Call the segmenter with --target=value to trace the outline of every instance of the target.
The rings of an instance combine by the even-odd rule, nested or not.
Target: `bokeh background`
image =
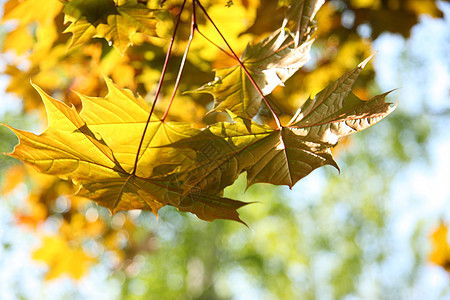
[[[318,28],[310,62],[273,94],[279,112],[287,118],[310,94],[314,94],[374,52],[379,51],[357,81],[355,92],[364,99],[391,90],[388,101],[400,104],[394,113],[374,127],[341,141],[334,151],[341,173],[328,166],[317,170],[291,189],[262,184],[245,189],[245,175],[225,191],[228,196],[254,203],[239,210],[249,228],[235,222],[219,220],[209,223],[169,207],[162,208],[157,219],[152,213],[138,211],[120,212],[113,216],[105,209],[88,200],[69,196],[77,190],[70,183],[37,173],[12,158],[0,155],[0,299],[427,299],[450,299],[450,252],[446,225],[450,220],[450,117],[450,3],[446,1],[416,0],[327,0],[316,17]],[[21,21],[10,20],[12,8],[39,0],[1,2],[6,16],[0,28],[2,52],[0,59],[0,122],[38,133],[46,127],[45,112],[38,96],[29,84],[31,80],[56,97],[80,107],[71,89],[93,96],[104,95],[106,90],[100,74],[110,76],[119,85],[146,95],[155,90],[164,55],[164,39],[147,41],[140,36],[123,57],[101,38],[67,52],[70,34],[61,34],[65,27],[57,0],[47,14],[30,13],[20,15]],[[237,51],[241,52],[249,41],[262,38],[280,26],[284,12],[276,13],[276,1],[234,0],[232,7],[225,7],[226,1],[202,1]],[[189,90],[214,78],[211,67],[222,67],[230,62],[204,40],[196,38],[187,68],[181,90]],[[171,113],[172,119],[206,124],[221,115],[204,118],[212,99],[207,95],[182,95]],[[18,140],[5,126],[0,128],[0,152],[11,152]],[[160,18],[171,21],[180,1],[166,1],[168,12]],[[159,27],[160,37],[170,36],[171,25]],[[180,59],[184,45],[181,37],[174,58]],[[203,21],[201,31],[213,35],[212,27]],[[177,67],[175,62],[167,74],[176,74]],[[186,13],[182,20],[188,25],[190,16]]]

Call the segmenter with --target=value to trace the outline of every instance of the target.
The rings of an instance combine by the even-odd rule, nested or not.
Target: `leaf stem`
[[[181,78],[185,65],[190,46],[194,36],[195,31],[197,27],[196,15],[195,10],[195,1],[193,0],[192,3],[193,4],[192,9],[192,14],[191,29],[190,34],[186,48],[184,53],[182,59],[179,70],[177,76],[173,92],[167,108],[161,120],[163,123],[166,118],[168,114],[178,89]]]
[[[181,7],[180,11],[177,17],[177,19],[167,52],[163,68],[161,75],[155,94],[152,106],[145,126],[143,132],[138,148],[135,161],[133,170],[132,175],[135,175],[137,170],[137,165],[139,160],[139,156],[148,127],[157,101],[160,93],[166,72],[167,72],[168,64],[171,54],[177,30],[181,19],[181,15],[184,9],[187,0],[184,0]]]
[[[267,106],[271,112],[274,118],[278,128],[282,128],[282,127],[281,123],[277,115],[267,99],[245,66],[231,47],[221,32],[207,12],[206,10],[201,4],[199,0],[195,0],[205,15],[208,20],[214,27],[217,32],[225,43],[235,59],[244,71],[246,75],[261,96],[264,102]]]

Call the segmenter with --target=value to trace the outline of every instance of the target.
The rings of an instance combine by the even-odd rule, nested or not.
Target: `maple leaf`
[[[283,83],[289,78],[310,59],[309,53],[312,42],[311,40],[296,47],[292,36],[281,28],[278,33],[270,37],[255,45],[248,45],[241,58],[244,65],[264,95],[270,94],[274,88]],[[209,93],[214,96],[214,111],[223,111],[228,110],[241,117],[247,118],[251,118],[256,115],[261,104],[262,97],[239,64],[233,67],[220,69],[216,70],[215,80],[201,87],[193,92]]]
[[[304,10],[298,10],[296,16],[300,25],[300,33],[296,31],[292,33],[285,25],[269,37],[254,45],[249,44],[240,58],[246,68],[263,94],[268,96],[277,86],[281,85],[306,63],[311,59],[309,54],[313,40],[308,36],[311,32],[311,22],[323,2],[318,0],[310,0],[306,3],[299,1]],[[233,67],[216,70],[215,80],[199,88],[195,92],[211,93],[214,98],[214,106],[213,111],[223,111],[228,110],[243,118],[251,118],[255,116],[260,108],[262,97],[241,66],[237,65]],[[299,33],[304,39],[299,44]]]
[[[64,10],[65,16],[65,23],[72,22],[64,32],[72,32],[73,35],[70,47],[84,43],[95,37],[100,37],[104,38],[123,54],[131,44],[131,37],[137,32],[143,33],[149,35],[154,35],[156,31],[156,20],[154,14],[155,10],[148,9],[145,5],[135,0],[123,1],[116,0],[112,1],[107,0],[95,1],[72,0],[65,2]]]
[[[49,96],[35,86],[42,98],[48,113],[49,126],[41,135],[37,135],[9,127],[21,140],[11,155],[33,166],[42,173],[56,175],[65,179],[71,179],[81,187],[78,195],[90,198],[114,212],[119,210],[138,209],[147,209],[156,213],[162,207],[169,204],[176,207],[180,210],[194,213],[199,217],[206,220],[222,218],[240,221],[236,210],[246,203],[233,200],[192,188],[189,193],[183,192],[183,183],[187,175],[186,171],[190,166],[186,164],[194,154],[163,146],[194,135],[199,130],[192,128],[191,123],[165,123],[153,117],[147,124],[149,108],[142,98],[136,97],[128,90],[120,89],[106,78],[109,92],[106,98],[89,97],[80,95],[84,108],[80,114],[74,109]],[[137,155],[142,135],[147,125],[147,133],[143,139],[141,151]]]
[[[353,70],[345,74],[335,82],[331,84],[313,98],[306,101],[288,125],[278,129],[273,129],[267,126],[260,125],[250,120],[233,115],[234,123],[218,123],[210,126],[195,136],[180,140],[170,146],[190,148],[197,152],[196,159],[197,167],[191,170],[188,184],[206,191],[217,192],[233,182],[241,172],[247,171],[248,185],[259,182],[263,182],[292,187],[298,181],[320,166],[331,165],[338,168],[332,156],[331,149],[337,143],[339,138],[362,130],[373,125],[391,113],[396,108],[385,102],[386,93],[375,97],[367,101],[361,100],[351,92],[351,87],[369,58]]]
[[[55,40],[56,34],[56,28],[54,21],[62,10],[63,6],[59,0],[50,0],[46,1],[32,0],[24,1],[9,1],[5,3],[4,14],[0,21],[4,23],[12,21],[18,26],[6,35],[3,44],[4,50],[14,49],[18,55],[27,54],[33,48],[33,52],[38,52],[43,49],[50,48]]]
[[[43,240],[43,245],[34,251],[32,255],[33,259],[45,262],[48,266],[48,271],[46,275],[46,280],[51,280],[65,274],[69,275],[75,279],[81,279],[84,274],[89,270],[90,266],[94,265],[98,260],[87,255],[80,245],[75,246],[65,239],[58,236],[46,236]]]
[[[214,124],[202,130],[193,128],[192,123],[164,122],[167,111],[162,120],[155,117],[149,118],[150,109],[141,97],[135,97],[131,91],[120,89],[107,79],[108,95],[104,98],[79,95],[83,109],[80,113],[46,94],[35,85],[47,109],[49,126],[40,136],[9,127],[21,139],[11,155],[33,166],[41,172],[69,179],[80,186],[78,195],[90,198],[114,212],[131,209],[146,209],[157,213],[162,206],[171,205],[182,211],[190,212],[205,220],[213,220],[219,218],[241,221],[236,210],[246,203],[222,197],[225,187],[230,186],[243,171],[247,173],[248,185],[259,182],[292,186],[315,169],[325,165],[337,166],[330,149],[336,144],[339,138],[369,127],[388,115],[394,109],[385,100],[386,93],[365,102],[351,93],[351,87],[367,61],[331,84],[314,98],[307,100],[286,127],[277,122],[277,129],[255,123],[250,119],[258,112],[262,96],[255,85],[266,95],[289,78],[308,60],[311,43],[312,19],[323,1],[310,0],[297,2],[281,1],[291,7],[303,7],[296,12],[300,26],[298,30],[288,24],[270,37],[255,45],[248,45],[243,55],[243,65],[217,71],[218,79],[197,91],[212,93],[216,101],[215,110],[229,111],[234,121]],[[91,1],[71,0],[64,3],[66,20],[73,23],[66,29],[74,33],[72,45],[81,43],[95,36],[103,36],[123,52],[129,46],[131,35],[139,29],[143,32],[154,25],[154,19],[146,6],[134,0],[130,1],[109,0]],[[252,77],[247,77],[247,68]]]

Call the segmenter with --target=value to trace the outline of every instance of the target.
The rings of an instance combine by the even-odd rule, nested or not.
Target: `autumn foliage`
[[[69,179],[80,186],[79,196],[90,198],[114,211],[133,209],[145,209],[155,212],[165,205],[172,205],[183,211],[191,212],[206,220],[221,218],[240,220],[235,210],[246,203],[222,197],[223,189],[234,182],[240,173],[247,172],[248,184],[264,182],[292,187],[296,182],[316,168],[328,164],[337,167],[329,149],[335,145],[340,137],[359,131],[379,121],[393,110],[384,101],[384,95],[365,101],[358,99],[350,90],[365,62],[304,103],[290,122],[284,126],[265,96],[271,93],[275,87],[283,83],[308,61],[313,31],[313,18],[323,2],[315,1],[288,5],[289,13],[282,26],[272,37],[247,47],[240,60],[199,1],[193,1],[191,34],[175,85],[174,96],[178,86],[191,41],[198,28],[196,13],[202,13],[212,23],[228,48],[221,50],[238,62],[237,66],[217,71],[215,80],[197,91],[213,93],[214,97],[214,111],[224,111],[230,114],[231,120],[210,125],[203,129],[196,129],[188,123],[170,122],[166,120],[174,95],[161,119],[141,98],[137,98],[129,91],[121,89],[107,79],[108,95],[104,98],[93,98],[79,94],[83,109],[79,115],[76,110],[52,98],[36,87],[44,102],[49,120],[48,129],[39,136],[11,128],[21,140],[11,156],[34,166],[41,172]],[[103,37],[123,54],[131,44],[130,38],[137,32],[148,36],[155,33],[155,11],[138,2],[109,3],[103,15],[92,17],[94,8],[81,1],[67,1],[64,6],[65,22],[71,23],[65,31],[73,34],[69,49],[97,37]],[[274,128],[253,121],[263,103],[268,107],[275,122]],[[165,69],[172,50],[173,41],[169,46]],[[178,15],[174,31],[173,38],[180,20]],[[158,88],[152,106],[158,100]],[[161,84],[166,73],[162,71]],[[186,5],[183,1],[180,14]]]
[[[42,173],[56,176],[36,181],[48,181],[48,186],[59,186],[59,195],[71,194],[73,206],[84,206],[87,198],[114,212],[137,209],[156,212],[167,204],[181,211],[193,213],[203,220],[227,219],[241,221],[237,210],[248,203],[224,197],[224,189],[233,184],[242,173],[246,174],[248,186],[257,183],[292,186],[316,169],[327,164],[339,168],[331,151],[341,138],[368,128],[390,114],[396,107],[385,100],[387,93],[362,100],[360,96],[368,94],[364,87],[357,87],[359,97],[352,92],[353,85],[372,56],[369,47],[353,36],[349,36],[350,46],[343,49],[351,59],[345,61],[335,54],[318,62],[324,69],[302,70],[311,58],[310,51],[316,40],[329,33],[334,28],[332,7],[320,0],[284,1],[241,1],[207,1],[67,0],[63,1],[11,0],[6,3],[3,22],[12,26],[4,41],[4,50],[14,53],[12,61],[5,70],[12,78],[7,90],[24,98],[24,111],[45,107],[49,126],[39,135],[6,125],[21,140],[10,155]],[[78,279],[94,260],[82,252],[80,237],[73,228],[115,243],[117,232],[96,219],[82,220],[75,210],[68,210],[64,223],[67,229],[62,237],[44,237],[43,242],[56,252],[37,250],[34,257],[52,265],[49,279],[73,268],[72,275]],[[36,225],[51,213],[36,199],[30,216],[19,216],[21,222]],[[278,12],[269,25],[262,19],[270,8]],[[71,256],[84,262],[76,268],[69,267]],[[246,16],[254,20],[253,26],[243,26],[242,19]],[[5,194],[13,189],[15,182],[5,184]],[[10,170],[19,174],[10,178],[23,178],[25,171]],[[21,68],[20,61],[25,58],[30,68]],[[69,253],[62,259],[56,259],[60,252]],[[362,10],[357,19],[363,18]]]

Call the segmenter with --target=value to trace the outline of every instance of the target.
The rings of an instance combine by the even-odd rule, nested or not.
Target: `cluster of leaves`
[[[219,196],[224,187],[232,183],[241,171],[253,172],[249,179],[250,183],[267,181],[278,184],[292,185],[315,167],[326,164],[335,165],[329,149],[343,133],[342,129],[356,125],[342,119],[360,102],[352,95],[343,107],[336,106],[334,115],[323,116],[322,122],[333,122],[314,127],[318,119],[301,120],[300,115],[291,122],[283,118],[292,115],[310,93],[317,93],[330,82],[353,67],[370,54],[369,44],[361,41],[354,31],[345,31],[339,26],[342,13],[357,8],[357,1],[351,1],[344,10],[331,1],[324,4],[317,14],[318,30],[314,33],[316,48],[327,50],[320,54],[316,69],[300,68],[308,59],[311,48],[314,10],[306,11],[302,20],[308,20],[303,27],[297,21],[304,12],[302,3],[311,8],[316,1],[233,1],[201,1],[215,21],[225,12],[227,38],[238,54],[246,40],[270,36],[259,43],[249,45],[241,57],[241,61],[264,95],[259,93],[231,52],[227,54],[196,36],[188,56],[180,89],[191,93],[177,96],[177,104],[172,106],[166,119],[185,123],[162,122],[156,116],[163,115],[170,100],[167,89],[162,89],[157,102],[151,100],[160,81],[159,69],[163,68],[164,52],[181,8],[181,1],[165,1],[161,9],[159,1],[61,1],[11,0],[6,3],[3,21],[10,24],[2,48],[8,55],[6,73],[12,78],[7,89],[21,98],[26,112],[42,107],[42,100],[28,83],[30,79],[48,93],[76,107],[72,109],[40,92],[47,106],[50,126],[42,136],[65,145],[79,145],[72,138],[77,137],[100,152],[110,170],[99,184],[115,183],[102,190],[82,176],[62,167],[55,174],[84,183],[84,192],[115,210],[136,207],[151,208],[155,211],[164,204],[170,204],[185,210],[196,212],[205,220],[219,217],[238,219],[235,209],[242,204]],[[40,188],[34,189],[26,213],[17,216],[19,222],[37,227],[51,215],[62,216],[64,229],[59,237],[45,239],[43,249],[50,249],[51,244],[77,254],[86,238],[101,239],[124,260],[143,246],[130,243],[125,250],[118,241],[124,232],[124,228],[111,225],[101,214],[94,222],[85,219],[90,206],[76,197],[70,197],[72,204],[64,213],[54,208],[61,194],[75,192],[70,184],[55,177],[39,178],[29,174]],[[177,43],[170,53],[174,61],[182,60],[182,51],[188,41],[190,17],[185,13],[180,16]],[[35,256],[48,262],[53,272],[48,277],[58,276],[61,270],[78,277],[82,274],[75,268],[67,267],[68,260],[58,260],[63,265],[57,266],[50,252],[40,251]],[[128,120],[131,124],[118,126],[127,135],[120,137],[103,123],[115,118],[126,121],[125,116],[119,112],[125,107],[125,111],[133,110]],[[141,139],[150,109],[144,101],[155,105],[141,153],[138,168],[134,168],[138,147],[136,139]],[[361,65],[329,87],[344,88],[344,93],[350,93],[350,85],[361,70]],[[214,28],[202,14],[198,14],[196,35],[214,36]],[[89,151],[73,148],[65,158],[70,164],[88,158],[88,163],[92,162]],[[309,118],[318,113],[334,97],[327,96],[320,107],[318,98],[308,100],[311,111]],[[165,83],[173,84],[178,71],[175,63],[167,65]],[[265,101],[271,105],[281,121],[289,125],[278,127]],[[244,17],[254,24],[239,38],[233,36],[248,26],[239,22]],[[215,97],[214,111],[204,117],[210,99],[205,92]],[[109,96],[101,98],[75,96],[70,90],[93,96],[104,95],[108,87],[110,91]],[[118,191],[117,186],[124,186],[121,197],[108,198],[106,193]],[[212,79],[207,71],[210,66],[217,68],[216,77],[210,84],[202,85]],[[21,180],[16,167],[7,172],[9,178]],[[111,111],[115,96],[123,100],[115,112]],[[133,226],[127,221],[126,235],[132,238]],[[129,88],[145,96],[143,100],[123,88]],[[384,103],[382,96],[369,103],[374,106]],[[300,153],[306,153],[310,166],[303,164]],[[46,147],[44,156],[61,151]],[[370,75],[361,75],[360,87],[366,82]],[[107,6],[100,16],[96,4]],[[273,27],[282,24],[286,15],[285,30]],[[276,88],[292,76],[283,89]],[[256,164],[253,155],[265,159]],[[225,111],[233,112],[234,124]],[[7,183],[5,193],[16,185]],[[365,96],[366,91],[359,87],[357,93]],[[167,164],[159,164],[159,157],[164,157]],[[102,75],[112,78],[115,83],[103,79]],[[81,114],[76,113],[81,109],[80,97],[84,103]],[[213,211],[204,208],[216,208],[218,203],[221,209]],[[144,200],[156,194],[159,199]],[[62,141],[62,127],[67,130]],[[150,155],[143,148],[156,151]],[[93,262],[86,256],[86,266]],[[214,124],[201,130],[205,123]],[[28,137],[38,138],[31,134],[23,133]],[[86,164],[80,171],[90,169]],[[268,168],[259,170],[267,162]],[[208,172],[213,176],[201,177]],[[274,21],[274,15],[282,18]],[[326,139],[317,139],[325,134]],[[130,107],[138,108],[138,113]]]
[[[201,130],[194,129],[192,124],[165,121],[174,96],[161,120],[153,116],[153,110],[140,98],[136,98],[129,91],[120,89],[106,78],[109,94],[104,98],[93,98],[79,94],[83,109],[81,113],[50,97],[36,86],[45,104],[49,121],[48,129],[39,136],[11,128],[20,139],[20,144],[15,149],[12,156],[32,165],[41,172],[72,180],[82,188],[77,195],[88,197],[113,211],[136,209],[150,210],[156,214],[162,206],[171,205],[182,211],[192,212],[205,221],[223,218],[240,221],[237,210],[246,203],[222,197],[223,189],[233,183],[242,172],[247,172],[248,185],[260,182],[291,186],[318,167],[329,164],[338,167],[329,150],[341,137],[364,129],[379,121],[393,110],[384,100],[385,94],[364,102],[351,93],[351,88],[366,62],[361,63],[357,68],[347,73],[302,105],[289,124],[283,126],[265,96],[271,93],[276,86],[282,84],[308,60],[313,28],[312,21],[322,1],[299,1],[288,5],[289,13],[280,29],[269,38],[248,47],[240,60],[231,47],[223,52],[235,58],[239,65],[216,72],[216,80],[199,89],[214,95],[214,110],[230,112],[231,121],[215,123]],[[116,3],[101,16],[91,16],[96,9],[77,1],[65,2],[66,21],[73,22],[66,30],[74,33],[69,47],[85,42],[88,38],[102,36],[123,53],[130,44],[129,38],[138,30],[146,34],[153,33],[155,23],[152,10],[137,2]],[[276,123],[275,128],[259,124],[251,119],[257,115],[262,101],[269,108]],[[216,28],[215,24],[199,1],[193,1],[191,33],[184,57],[186,57],[194,32],[198,30],[196,5]],[[183,59],[175,86],[177,87],[184,65]],[[172,42],[168,51],[165,68],[172,50]],[[153,106],[158,98],[159,88],[154,98]],[[179,21],[178,17],[174,32],[174,38]],[[180,15],[185,7],[186,0],[182,5]],[[165,74],[163,69],[160,88]]]

